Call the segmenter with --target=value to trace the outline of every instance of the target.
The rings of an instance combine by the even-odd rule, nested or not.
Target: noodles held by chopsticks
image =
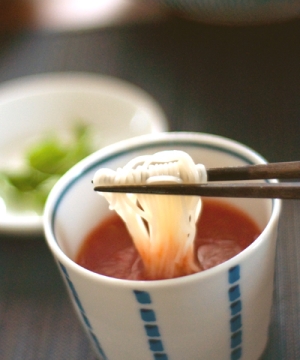
[[[106,193],[100,193],[110,203],[110,208],[118,213],[126,224],[135,245],[143,261],[146,274],[149,279],[167,279],[191,274],[199,271],[199,263],[195,260],[194,243],[197,220],[201,212],[202,204],[200,197],[192,196],[136,194]],[[101,169],[96,172],[93,181],[94,185],[127,185],[187,183],[207,183],[207,176],[205,168],[202,164],[196,164],[186,152],[174,150],[175,151],[164,151],[149,155],[141,156],[132,160],[125,166],[114,171],[110,169]]]

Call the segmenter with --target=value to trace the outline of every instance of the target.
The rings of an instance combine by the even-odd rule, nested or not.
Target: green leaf
[[[10,207],[14,208],[25,209],[35,208],[41,211],[49,193],[54,184],[64,173],[81,160],[90,154],[93,150],[91,143],[91,135],[90,128],[82,122],[77,121],[72,130],[70,142],[63,141],[58,134],[52,134],[42,139],[30,147],[25,154],[22,170],[11,172],[0,172],[0,181],[1,195]]]
[[[51,138],[43,140],[31,147],[25,155],[29,166],[41,172],[52,174],[60,173],[61,163],[66,156],[68,151],[67,148],[62,145],[57,138]]]
[[[48,177],[48,175],[33,169],[28,168],[23,171],[15,172],[8,173],[8,172],[2,174],[6,179],[9,184],[13,186],[17,189],[22,192],[30,191],[33,190]]]

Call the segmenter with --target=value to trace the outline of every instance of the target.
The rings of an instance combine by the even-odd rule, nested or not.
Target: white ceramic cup
[[[222,264],[203,272],[176,279],[152,281],[133,281],[110,278],[88,271],[75,263],[74,259],[84,238],[109,212],[107,202],[94,192],[91,181],[96,170],[101,167],[115,168],[124,165],[131,159],[141,154],[151,154],[158,151],[176,149],[185,151],[191,155],[196,163],[202,163],[209,167],[264,163],[264,159],[254,151],[236,142],[220,137],[206,134],[186,133],[163,133],[142,136],[123,141],[104,148],[93,154],[72,168],[57,184],[52,190],[45,208],[44,225],[47,242],[57,262],[78,314],[101,360],[219,360],[258,359],[266,347],[272,300],[274,266],[277,228],[281,205],[281,200],[259,199],[227,199],[251,215],[263,230],[260,236],[246,249],[238,255]]]

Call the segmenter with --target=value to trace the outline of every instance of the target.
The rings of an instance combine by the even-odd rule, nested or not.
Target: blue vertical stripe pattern
[[[93,329],[88,318],[87,317],[77,292],[74,286],[64,265],[59,262],[58,263],[66,280],[72,295],[77,305],[83,320],[88,330],[96,348],[104,360],[108,360],[97,337],[96,336],[93,331]]]
[[[169,360],[167,355],[165,352],[164,347],[159,328],[157,324],[157,320],[155,312],[152,307],[152,302],[150,294],[145,291],[135,290],[133,291],[136,300],[140,306],[140,316],[143,322],[144,327],[148,342],[149,349],[152,353],[154,360]],[[147,307],[143,307],[146,305]]]
[[[228,296],[230,304],[230,316],[231,314],[229,325],[231,335],[230,340],[230,345],[231,353],[230,360],[238,360],[242,358],[242,307],[241,294],[239,282],[240,278],[240,266],[236,265],[228,270],[228,284],[229,282]]]

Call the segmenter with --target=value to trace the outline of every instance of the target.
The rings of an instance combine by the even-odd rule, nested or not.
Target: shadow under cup
[[[266,346],[272,301],[275,252],[278,220],[281,206],[281,200],[259,199],[226,199],[249,214],[263,230],[260,236],[246,249],[238,255],[222,264],[203,272],[176,279],[153,281],[133,281],[110,278],[96,274],[81,267],[73,261],[84,238],[109,212],[107,202],[94,192],[91,181],[96,170],[103,167],[115,169],[119,166],[123,166],[131,159],[142,154],[150,154],[164,150],[182,150],[190,154],[196,163],[202,163],[208,167],[233,166],[266,162],[263,158],[252,150],[236,142],[213,135],[190,133],[163,133],[152,135],[147,135],[123,141],[105,148],[91,155],[69,171],[57,184],[52,191],[45,208],[44,225],[47,242],[58,264],[76,310],[93,344],[100,359],[117,360],[200,360],[219,360],[258,359]]]

